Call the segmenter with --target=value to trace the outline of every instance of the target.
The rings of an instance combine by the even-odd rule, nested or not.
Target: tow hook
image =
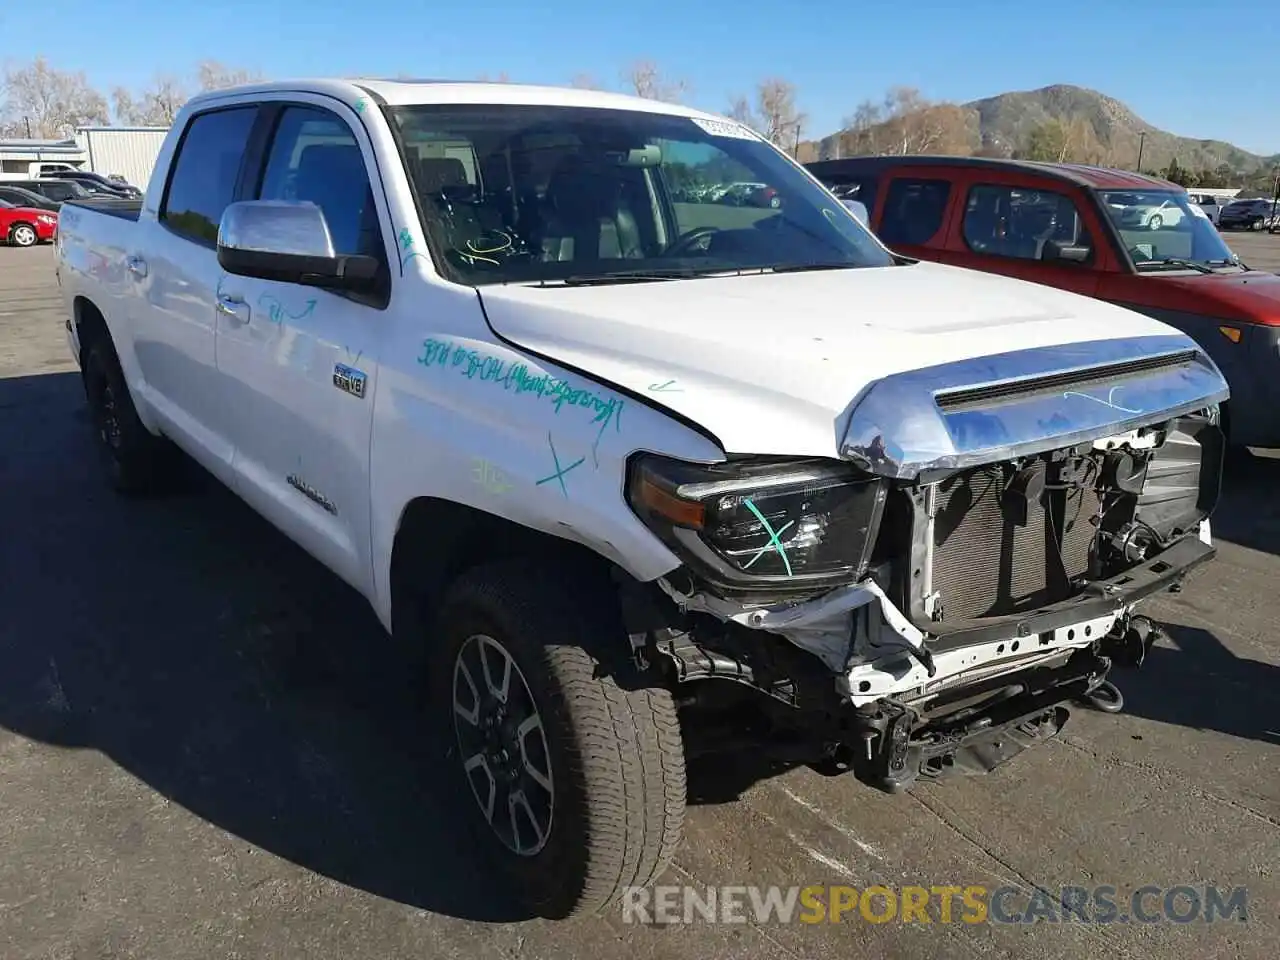
[[[1113,714],[1121,712],[1124,706],[1124,697],[1115,684],[1106,679],[1112,667],[1112,659],[1108,656],[1097,656],[1098,668],[1091,673],[1084,691],[1074,698],[1076,702],[1099,711]],[[1126,627],[1126,632],[1120,636],[1113,636],[1109,638],[1119,643],[1129,634]]]
[[[1122,712],[1124,705],[1123,695],[1114,683],[1104,680],[1088,691],[1080,699],[1081,703],[1099,711],[1113,714]]]
[[[1108,647],[1109,659],[1119,666],[1136,668],[1141,666],[1150,647],[1160,635],[1161,629],[1158,624],[1144,616],[1132,616],[1117,626],[1117,631],[1108,638],[1111,642]],[[1114,714],[1122,712],[1124,708],[1124,696],[1113,682],[1103,679],[1088,688],[1078,701],[1085,705],[1102,712]]]
[[[1137,668],[1141,666],[1149,649],[1161,634],[1161,629],[1155,622],[1144,616],[1131,616],[1126,622],[1120,635],[1116,637],[1111,656],[1118,665]]]

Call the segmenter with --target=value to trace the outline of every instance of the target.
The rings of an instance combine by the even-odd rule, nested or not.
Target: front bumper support
[[[1036,743],[1057,736],[1070,714],[1063,704],[1083,697],[1105,677],[1111,666],[1109,659],[1081,650],[1056,670],[1024,679],[1021,692],[1005,697],[994,696],[978,710],[962,711],[956,720],[929,723],[913,734],[918,717],[902,704],[888,703],[877,716],[866,720],[866,729],[874,736],[863,738],[875,746],[853,763],[860,779],[887,792],[898,793],[918,781],[930,781],[956,775],[973,775],[987,773]]]

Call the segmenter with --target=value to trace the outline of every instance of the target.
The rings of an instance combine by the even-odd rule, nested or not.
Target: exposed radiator
[[[1001,466],[988,466],[953,476],[940,484],[936,501],[937,510],[933,538],[932,589],[939,594],[944,623],[1017,613],[1064,599],[1071,595],[1070,580],[1087,572],[1099,503],[1098,493],[1092,488],[1049,492],[1029,506],[1025,526],[1010,522],[1001,506],[1007,476]]]

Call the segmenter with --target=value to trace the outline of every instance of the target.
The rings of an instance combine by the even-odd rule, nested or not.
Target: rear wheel
[[[21,247],[30,247],[35,245],[38,241],[38,236],[35,230],[31,225],[24,223],[18,223],[11,228],[9,238],[10,242],[16,246]]]
[[[462,576],[449,590],[429,652],[433,712],[445,729],[449,767],[476,840],[491,866],[529,910],[551,918],[598,911],[618,899],[628,887],[648,885],[669,865],[681,835],[685,804],[685,767],[678,721],[670,692],[646,683],[631,659],[626,635],[609,605],[592,602],[594,591],[574,590],[532,562],[510,562],[476,569]]]
[[[171,465],[171,453],[162,439],[151,434],[139,419],[114,350],[108,340],[98,335],[85,347],[83,363],[83,380],[88,405],[102,460],[112,487],[121,493],[138,494],[157,491],[168,478]]]

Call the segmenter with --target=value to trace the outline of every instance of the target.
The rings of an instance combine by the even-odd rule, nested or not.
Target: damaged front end
[[[637,654],[658,661],[690,705],[753,710],[726,723],[719,746],[745,746],[835,771],[852,770],[865,781],[890,790],[949,773],[985,771],[1062,727],[1068,702],[1098,697],[1113,664],[1139,665],[1157,629],[1133,610],[1140,599],[1179,586],[1188,572],[1213,556],[1207,521],[1217,501],[1225,443],[1217,415],[1227,387],[1213,363],[1186,337],[1168,335],[1008,353],[889,377],[872,385],[850,409],[839,460],[782,461],[740,457],[707,466],[643,454],[633,460],[627,497],[639,516],[683,562],[655,584],[630,584],[623,590],[624,612]]]

